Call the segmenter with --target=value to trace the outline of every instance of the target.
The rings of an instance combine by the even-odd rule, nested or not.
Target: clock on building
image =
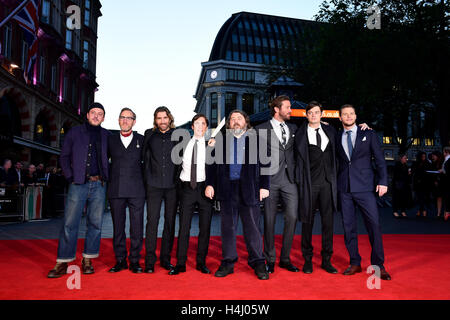
[[[218,74],[219,73],[215,70],[213,70],[210,75],[211,79],[214,80],[217,78]]]

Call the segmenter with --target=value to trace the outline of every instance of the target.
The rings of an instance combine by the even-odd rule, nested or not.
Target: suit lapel
[[[352,159],[357,151],[358,152],[361,146],[362,140],[363,139],[362,136],[364,135],[362,131],[358,125],[357,132],[357,134],[355,144],[352,155]]]
[[[348,163],[349,161],[349,159],[343,147],[342,142],[342,138],[344,131],[344,129],[340,129],[342,130],[339,130],[337,138],[338,144],[337,149],[338,147],[338,151],[341,155],[341,158],[345,159]]]

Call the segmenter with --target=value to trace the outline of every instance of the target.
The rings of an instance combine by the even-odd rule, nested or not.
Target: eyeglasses
[[[119,120],[126,120],[133,121],[136,119],[133,117],[129,117],[121,116],[120,115]]]

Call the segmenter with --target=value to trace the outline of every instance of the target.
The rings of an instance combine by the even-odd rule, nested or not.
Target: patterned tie
[[[316,137],[317,141],[317,145],[321,150],[322,140],[321,142],[321,137],[319,133],[320,128],[319,128],[317,129],[316,130]]]
[[[190,185],[192,189],[196,189],[197,185],[197,161],[198,141],[199,140],[195,139],[195,143],[193,149],[192,157],[191,160]]]
[[[353,146],[351,134],[352,134],[352,131],[348,131],[346,132],[347,134],[347,138],[348,152],[349,158],[351,161],[353,150]]]
[[[281,126],[282,136],[282,143],[283,147],[285,147],[287,143],[287,136],[286,131],[284,127],[284,124],[282,123],[279,125]]]

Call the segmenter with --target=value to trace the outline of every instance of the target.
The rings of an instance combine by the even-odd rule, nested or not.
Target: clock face
[[[217,78],[218,74],[219,73],[215,70],[213,71],[212,71],[210,75],[211,79],[215,80]]]

